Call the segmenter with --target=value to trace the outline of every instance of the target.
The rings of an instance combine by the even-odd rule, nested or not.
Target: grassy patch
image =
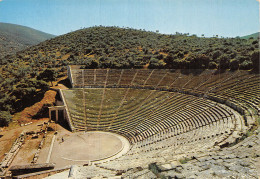
[[[158,178],[162,179],[166,179],[166,177],[164,175],[160,174],[161,171],[156,164],[157,163],[151,163],[150,165],[149,163],[148,169],[154,173],[157,177]]]
[[[191,160],[191,159],[185,157],[185,158],[178,159],[180,160],[178,161],[182,164],[184,164]]]
[[[260,116],[256,116],[256,120],[258,127],[260,124]]]

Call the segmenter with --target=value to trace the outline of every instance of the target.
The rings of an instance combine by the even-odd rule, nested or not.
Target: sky
[[[258,32],[260,28],[259,15],[259,2],[256,0],[0,0],[0,22],[12,23],[26,26],[52,34],[57,35],[63,34],[83,28],[91,27],[97,25],[110,26],[129,27],[137,29],[144,29],[148,31],[154,31],[159,30],[160,33],[169,34],[175,34],[176,32],[194,34],[200,36],[203,34],[208,37],[216,35],[226,37],[233,37],[246,35]]]

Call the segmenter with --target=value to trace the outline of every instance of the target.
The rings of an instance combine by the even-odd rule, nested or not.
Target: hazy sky
[[[161,33],[173,34],[176,32],[186,33],[209,36],[217,35],[221,36],[230,37],[241,36],[251,34],[260,30],[259,15],[259,2],[255,0],[0,0],[0,22],[4,22],[18,24],[34,28],[52,34],[59,35],[85,27],[89,27],[97,25],[128,27],[153,31],[157,30]]]

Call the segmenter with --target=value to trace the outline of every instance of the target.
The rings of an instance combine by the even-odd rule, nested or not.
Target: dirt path
[[[7,153],[10,149],[13,143],[20,134],[21,132],[25,132],[29,131],[36,130],[41,127],[37,126],[44,123],[48,121],[48,118],[44,118],[36,121],[35,121],[31,124],[26,126],[14,128],[14,129],[7,130],[0,132],[0,135],[4,135],[0,138],[0,162],[3,158],[5,153]]]
[[[10,149],[13,143],[20,134],[21,132],[36,131],[40,129],[40,125],[49,120],[48,116],[47,118],[32,119],[32,117],[36,115],[41,109],[42,111],[42,107],[47,104],[54,104],[57,91],[56,89],[65,89],[67,88],[63,85],[58,83],[59,81],[64,80],[68,77],[63,77],[54,82],[53,81],[54,86],[53,89],[51,89],[46,92],[45,93],[43,98],[38,102],[29,107],[26,108],[22,111],[15,114],[14,114],[13,118],[13,122],[10,123],[9,127],[0,128],[0,163],[3,158],[4,158],[4,154],[8,152]],[[28,140],[18,153],[16,158],[14,159],[13,163],[29,163],[32,159],[36,149],[40,141],[41,137],[38,139]],[[21,124],[27,124],[30,123],[29,125],[21,126]],[[50,136],[52,136],[54,132],[53,133],[52,131]]]
[[[13,118],[13,122],[16,123],[17,121],[18,125],[21,124],[27,123],[32,121],[32,117],[34,116],[42,109],[43,105],[48,104],[53,104],[55,101],[55,97],[57,93],[57,92],[53,90],[48,90],[44,95],[43,99],[40,101],[31,106],[26,108],[22,111],[18,113],[15,114]],[[13,124],[11,124],[10,127],[13,127]]]
[[[33,116],[34,116],[42,109],[43,105],[47,104],[51,104],[55,103],[55,97],[57,93],[57,89],[67,89],[67,87],[62,84],[59,84],[59,82],[66,79],[67,77],[65,76],[63,77],[58,79],[57,81],[53,82],[53,87],[51,87],[51,89],[46,92],[45,92],[44,96],[42,100],[29,107],[25,108],[23,111],[16,113],[13,117],[13,123],[11,123],[9,128],[15,127],[20,124],[25,123],[31,122]]]
[[[35,120],[32,120],[32,116],[36,115],[42,108],[44,104],[51,104],[55,102],[55,97],[57,92],[53,90],[48,90],[44,95],[43,99],[39,102],[38,102],[31,106],[26,108],[22,111],[18,113],[15,114],[13,118],[13,122],[7,127],[1,129],[0,135],[4,135],[0,138],[0,162],[3,158],[5,153],[8,152],[16,138],[20,135],[20,133],[24,131],[24,132],[28,131],[37,130],[38,128],[37,124],[38,125],[48,121],[50,119],[46,118],[43,118]],[[32,122],[32,124],[21,127],[20,124],[30,123],[28,122]]]

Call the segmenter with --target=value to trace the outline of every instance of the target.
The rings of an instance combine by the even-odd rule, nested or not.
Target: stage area
[[[64,135],[58,134],[56,139],[52,150],[50,162],[56,163],[56,168],[57,166],[61,167],[74,164],[88,164],[89,161],[93,162],[99,160],[105,159],[119,155],[121,155],[126,152],[129,147],[128,141],[123,137],[119,135],[113,133],[107,132],[78,132],[76,133],[72,133]]]

